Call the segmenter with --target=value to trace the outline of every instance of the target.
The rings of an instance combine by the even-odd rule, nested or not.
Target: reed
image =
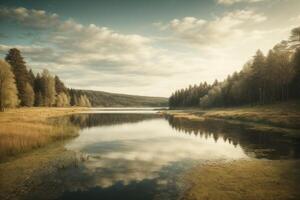
[[[52,142],[63,139],[76,136],[78,133],[78,128],[73,125],[64,119],[58,123],[53,122],[48,118],[61,116],[70,114],[75,113],[81,110],[80,108],[21,108],[19,109],[12,109],[0,114],[0,160],[17,154],[26,152],[30,150],[38,148],[43,147]]]

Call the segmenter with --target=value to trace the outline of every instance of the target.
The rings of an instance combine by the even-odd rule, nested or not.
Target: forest
[[[34,106],[39,107],[43,106],[48,107],[64,107],[73,106],[90,107],[91,105],[90,101],[86,95],[77,93],[76,91],[68,89],[58,76],[54,76],[46,69],[40,73],[34,74],[32,70],[27,68],[26,64],[19,49],[14,48],[9,50],[4,60],[0,60],[0,110],[3,111],[7,108],[22,107],[30,107]]]
[[[34,74],[32,70],[28,68],[20,50],[14,48],[9,50],[4,60],[0,60],[0,110],[3,111],[7,108],[22,107],[67,107],[72,106],[87,107],[96,106],[113,107],[117,106],[124,107],[145,106],[156,107],[167,106],[167,98],[161,97],[153,97],[132,95],[120,94],[98,91],[67,88],[63,82],[58,76],[53,76],[46,68],[40,73]]]
[[[190,86],[184,89],[179,89],[172,94],[169,99],[169,105],[171,108],[182,107],[199,107],[204,108],[223,107],[247,105],[270,104],[270,103],[287,101],[291,99],[300,99],[300,27],[293,29],[288,40],[285,40],[276,45],[265,56],[259,49],[256,53],[253,58],[246,63],[240,72],[236,72],[228,76],[225,80],[221,81],[215,80],[214,83],[210,84],[203,82],[198,85]]]

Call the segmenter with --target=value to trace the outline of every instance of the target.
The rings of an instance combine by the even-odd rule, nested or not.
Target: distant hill
[[[85,94],[89,99],[93,107],[141,107],[145,106],[150,107],[159,107],[168,106],[168,98],[160,97],[154,97],[142,96],[132,95],[122,94],[103,92],[104,91],[83,90],[75,89],[74,91],[78,94]]]

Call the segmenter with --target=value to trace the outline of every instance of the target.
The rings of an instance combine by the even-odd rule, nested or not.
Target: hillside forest
[[[76,91],[68,89],[58,76],[54,76],[46,69],[40,73],[34,74],[32,70],[27,68],[26,64],[19,49],[14,48],[9,50],[4,60],[0,60],[0,110],[3,111],[7,108],[22,107],[30,107],[34,106],[39,107],[43,106],[48,107],[64,107],[73,106],[90,107],[91,105],[90,101],[85,94],[78,94]]]
[[[202,82],[198,85],[190,86],[184,89],[179,89],[172,94],[169,99],[169,105],[171,108],[182,107],[198,107],[203,108],[224,107],[248,105],[269,104],[275,102],[281,102],[300,98],[300,27],[293,29],[288,40],[283,41],[276,45],[265,56],[259,49],[250,61],[246,63],[240,72],[236,72],[228,76],[225,80],[221,81],[216,80],[211,85],[206,82]]]

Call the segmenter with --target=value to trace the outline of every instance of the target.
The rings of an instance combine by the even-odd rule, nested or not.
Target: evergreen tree
[[[29,73],[29,82],[32,88],[34,88],[35,78],[35,76],[32,70],[30,68]]]
[[[44,70],[41,77],[42,81],[42,90],[43,102],[45,106],[50,107],[54,105],[55,103],[56,92],[55,89],[55,81],[51,74],[50,74],[48,70]]]
[[[21,106],[24,106],[25,104],[26,99],[25,98],[25,93],[26,83],[29,82],[29,75],[26,67],[25,62],[22,56],[21,57],[21,53],[18,49],[14,48],[12,50],[11,48],[5,58],[7,62],[11,65],[13,73],[14,73],[16,81],[16,83],[18,91],[18,96],[21,102],[20,101]]]
[[[265,61],[266,59],[262,52],[259,50],[258,50],[255,55],[253,60],[251,76],[250,77],[252,93],[252,98],[251,102],[257,102],[263,103],[264,101],[265,87],[265,83],[263,78],[262,78],[265,74],[264,75],[264,70],[266,66],[266,62]]]
[[[67,94],[68,92],[68,91],[64,84],[59,78],[58,76],[55,76],[55,89],[57,94],[62,93],[62,92]]]
[[[271,103],[275,101],[286,101],[292,98],[300,98],[300,27],[292,30],[291,41],[283,41],[276,45],[271,49],[266,58],[260,50],[258,50],[252,60],[246,63],[240,72],[236,72],[232,75],[227,77],[224,81],[218,82],[216,81],[211,85],[206,86],[206,91],[204,85],[194,86],[190,86],[187,88],[178,90],[173,93],[169,99],[169,105],[171,108],[176,107],[185,107],[194,106],[195,104],[194,98],[199,96],[199,105],[204,108],[208,107],[229,106],[234,106],[248,104],[262,104]]]
[[[28,83],[26,83],[24,97],[24,106],[30,107],[34,105],[35,96],[34,91],[32,88],[32,86]]]
[[[44,91],[43,81],[41,76],[38,72],[34,81],[34,87],[35,97],[35,101],[34,105],[37,106],[42,106],[44,105],[43,100],[43,96],[42,94],[44,93],[43,89]]]
[[[292,81],[292,96],[295,97],[300,97],[300,48],[298,48],[295,53],[292,60],[292,65],[295,73],[294,77]]]
[[[300,47],[300,27],[296,27],[298,28],[294,28],[291,32],[290,40],[291,46],[292,49],[296,49]]]

